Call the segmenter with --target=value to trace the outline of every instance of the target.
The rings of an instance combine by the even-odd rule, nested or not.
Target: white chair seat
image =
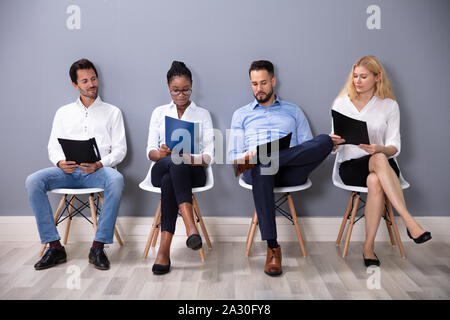
[[[87,194],[103,192],[105,190],[101,188],[77,188],[73,189],[65,188],[57,188],[59,189],[54,189],[49,191],[56,194],[67,194],[76,195]]]
[[[289,193],[304,190],[309,188],[313,185],[312,184],[311,180],[308,178],[306,182],[304,184],[295,186],[281,187],[275,187],[273,191],[275,192],[273,193]],[[243,180],[242,175],[241,175],[239,179],[239,185],[249,190],[252,190],[252,185],[248,184]]]
[[[213,188],[214,184],[214,181],[211,164],[206,167],[206,181],[205,186],[192,188],[192,193],[197,193],[209,190]],[[158,187],[156,187],[152,184],[151,179],[151,172],[152,168],[155,163],[156,162],[152,162],[146,177],[139,185],[140,188],[146,191],[157,193],[161,193],[161,189]]]

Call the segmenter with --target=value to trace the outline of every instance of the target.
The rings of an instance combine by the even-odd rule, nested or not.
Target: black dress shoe
[[[91,247],[89,255],[89,262],[93,264],[94,264],[95,268],[101,270],[108,270],[110,267],[110,263],[103,249],[103,247],[99,246],[95,247]]]
[[[377,259],[366,259],[364,255],[364,253],[363,252],[363,257],[365,266],[368,267],[373,265],[376,266],[380,266],[380,261],[376,255],[374,252],[374,254],[376,258]]]
[[[170,270],[171,262],[169,258],[169,263],[168,265],[154,264],[152,268],[152,270],[153,274],[158,275],[162,275],[168,273]]]
[[[43,256],[34,266],[35,270],[41,270],[49,268],[61,263],[63,263],[67,261],[67,257],[66,252],[64,247],[61,248],[63,249],[58,249],[54,247],[49,247]]]
[[[200,250],[198,249],[202,248],[202,240],[200,235],[198,234],[192,234],[191,237],[190,235],[186,241],[187,248],[188,247],[194,250]]]
[[[417,238],[413,238],[408,229],[406,228],[407,229],[407,233],[410,238],[413,239],[414,242],[419,244],[422,243],[423,243],[431,239],[432,239],[431,234],[431,233],[427,231],[422,234],[418,237]]]

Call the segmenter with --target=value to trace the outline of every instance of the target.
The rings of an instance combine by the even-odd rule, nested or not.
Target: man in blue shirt
[[[277,242],[277,235],[275,215],[275,202],[273,188],[280,186],[293,186],[305,183],[309,175],[328,155],[332,150],[334,144],[329,135],[323,134],[313,138],[308,122],[303,112],[297,105],[281,100],[274,92],[276,81],[273,64],[267,60],[253,61],[249,70],[250,81],[255,100],[247,105],[240,108],[233,113],[227,156],[228,161],[233,161],[236,175],[243,173],[243,180],[251,185],[262,238],[268,242],[266,265],[264,269],[265,273],[271,276],[280,275],[282,271],[281,264],[281,249]],[[260,156],[260,162],[254,162],[256,151],[256,146],[276,140],[289,134],[292,133],[290,144],[290,148],[279,150],[278,155],[273,156],[273,149],[269,162],[264,162]],[[275,168],[268,169],[275,163]]]

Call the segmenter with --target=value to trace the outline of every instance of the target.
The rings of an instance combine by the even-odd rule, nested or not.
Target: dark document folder
[[[256,147],[256,155],[254,155],[249,159],[245,161],[242,159],[237,159],[239,164],[244,164],[244,162],[248,164],[260,164],[262,163],[267,164],[268,159],[270,163],[270,157],[272,152],[278,152],[282,150],[290,148],[290,144],[292,133],[290,133],[285,136],[279,139],[271,141]],[[233,164],[233,169],[236,178],[240,174],[237,164]]]
[[[179,153],[194,154],[199,154],[199,144],[197,140],[199,139],[199,124],[197,123],[182,120],[166,116],[165,117],[165,138],[166,144],[171,150],[180,143],[182,143]],[[178,129],[183,129],[177,131],[174,136],[173,133]]]
[[[279,139],[271,141],[267,143],[260,145],[257,146],[257,153],[258,159],[260,158],[260,154],[263,153],[263,155],[271,156],[272,150],[277,151],[279,151],[278,152],[284,149],[286,149],[290,147],[290,143],[292,135],[292,133],[290,133],[285,136]]]
[[[61,145],[67,161],[74,161],[78,164],[83,163],[94,163],[101,160],[100,153],[97,146],[95,138],[92,138],[88,140],[74,140],[58,138],[58,140]]]
[[[344,115],[332,109],[332,114],[334,130],[334,134],[341,136],[346,141],[342,144],[352,144],[356,145],[363,144],[370,144],[368,132],[367,127],[367,123]]]

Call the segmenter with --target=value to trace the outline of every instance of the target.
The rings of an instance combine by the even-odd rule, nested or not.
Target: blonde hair
[[[349,75],[346,83],[344,87],[337,97],[336,99],[340,97],[348,95],[353,102],[359,95],[355,88],[353,80],[353,76],[355,68],[359,66],[363,66],[375,75],[375,76],[380,75],[380,80],[375,83],[375,90],[374,94],[381,99],[389,98],[395,101],[395,97],[392,91],[391,85],[386,73],[382,65],[376,57],[371,55],[362,57],[355,62]]]

